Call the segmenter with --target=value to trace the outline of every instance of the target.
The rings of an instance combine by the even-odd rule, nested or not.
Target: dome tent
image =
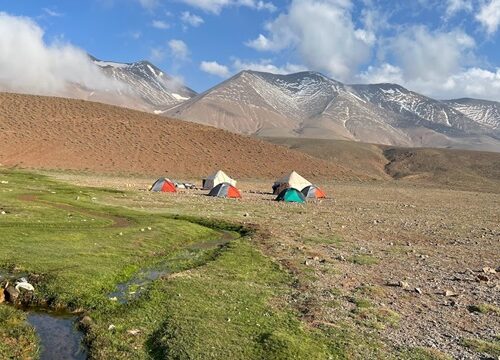
[[[211,196],[217,197],[232,198],[241,198],[241,194],[239,190],[235,187],[232,185],[228,183],[220,183],[211,190],[208,195]]]
[[[318,187],[314,185],[310,185],[302,189],[302,191],[301,191],[307,200],[312,199],[322,199],[326,198],[326,196],[325,192]]]
[[[234,186],[236,185],[236,181],[230,177],[221,170],[219,170],[213,174],[202,180],[202,188],[206,190],[209,190],[221,183],[228,183]]]
[[[150,187],[150,191],[157,192],[176,192],[176,188],[175,183],[170,180],[171,179],[164,178],[160,178]]]
[[[294,188],[287,188],[282,190],[278,196],[277,195],[276,201],[295,202],[299,203],[303,203],[305,202],[305,198],[303,194],[298,190]]]
[[[275,181],[272,187],[273,189],[273,194],[280,194],[283,189],[290,188],[294,188],[300,190],[307,186],[311,185],[313,184],[293,170],[292,172]]]

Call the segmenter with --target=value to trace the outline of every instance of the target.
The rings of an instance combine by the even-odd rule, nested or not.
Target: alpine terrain
[[[252,71],[244,71],[205,92],[182,103],[173,106],[166,111],[166,115],[219,127],[233,132],[268,137],[291,137],[339,139],[403,146],[417,146],[446,147],[500,151],[500,138],[498,109],[500,104],[494,102],[472,101],[438,101],[408,90],[396,84],[347,85],[315,72],[303,72],[286,75],[281,75]]]
[[[104,61],[92,58],[93,62],[101,68],[108,76],[125,84],[132,94],[141,99],[144,110],[154,111],[165,107],[174,105],[191,98],[196,95],[195,91],[181,84],[181,82],[167,74],[146,60],[132,63],[123,63]]]

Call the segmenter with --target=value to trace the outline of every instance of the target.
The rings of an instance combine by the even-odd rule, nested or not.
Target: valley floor
[[[350,182],[321,184],[330,199],[304,205],[277,203],[269,192],[272,181],[255,180],[241,181],[243,200],[209,198],[200,190],[186,190],[175,194],[151,193],[145,190],[155,179],[58,172],[44,172],[48,177],[6,171],[0,176],[10,182],[0,184],[1,205],[7,210],[0,220],[3,237],[0,264],[48,274],[40,291],[57,303],[85,309],[92,319],[87,338],[93,358],[190,358],[321,358],[482,359],[500,356],[500,300],[498,266],[500,255],[500,194],[460,191],[395,181]],[[34,334],[23,325],[23,315],[0,304],[4,320],[0,320],[0,337],[5,345],[0,345],[0,354],[16,353],[18,358],[28,358],[40,350],[33,344]],[[157,266],[167,260],[172,273],[155,281],[144,296],[126,305],[110,302],[107,294],[119,283],[133,276],[140,266]],[[220,253],[217,247],[203,245],[207,238],[214,239],[214,231],[202,226],[174,219],[175,215],[187,219],[201,219],[202,223],[240,224],[255,231],[241,240],[234,240]],[[27,203],[26,193],[39,194],[46,203]],[[118,216],[132,222],[122,229],[112,227]],[[83,207],[79,212],[55,207],[52,203]],[[68,246],[69,257],[56,256]],[[60,226],[69,244],[60,241]],[[51,270],[65,266],[68,270],[55,273]],[[132,336],[129,330],[140,330]]]
[[[304,205],[277,203],[269,193],[271,181],[241,181],[238,185],[243,191],[243,200],[237,201],[209,198],[199,191],[186,191],[176,194],[158,194],[145,191],[153,179],[127,178],[58,173],[52,173],[57,179],[87,186],[102,186],[130,191],[126,197],[109,195],[99,200],[105,203],[143,211],[195,216],[257,226],[258,231],[251,241],[264,255],[273,259],[295,279],[290,293],[282,293],[280,299],[298,311],[306,324],[344,345],[348,343],[347,357],[359,358],[376,357],[386,358],[391,353],[403,358],[440,358],[479,359],[500,355],[500,285],[498,271],[500,255],[500,193],[461,191],[399,181],[379,182],[342,182],[323,185],[330,199]]]

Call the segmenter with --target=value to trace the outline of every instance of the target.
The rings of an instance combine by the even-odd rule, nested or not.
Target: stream
[[[27,322],[35,329],[41,344],[40,360],[84,360],[88,358],[87,350],[83,344],[84,334],[77,327],[77,315],[66,312],[57,312],[41,308],[19,308],[26,312],[27,316]],[[122,284],[118,284],[116,290],[108,296],[113,297],[120,303],[124,304],[134,298],[136,298],[146,289],[148,284],[164,275],[169,273],[168,267],[162,267],[154,269],[143,269],[132,279]],[[223,246],[238,237],[238,234],[230,231],[222,231],[221,236],[217,239],[194,244],[188,250],[203,250]],[[15,279],[21,278],[21,274],[14,275],[4,272],[0,268],[0,281],[9,279],[12,284]]]
[[[118,284],[115,291],[109,293],[108,297],[121,304],[125,304],[132,300],[136,299],[146,290],[148,285],[161,277],[170,273],[170,270],[167,264],[158,264],[156,267],[147,269],[142,269],[131,279],[123,283]],[[188,247],[189,251],[205,250],[220,247],[225,245],[239,237],[239,234],[229,231],[221,231],[221,235],[219,238],[194,244]]]
[[[73,314],[59,313],[55,313],[45,310],[28,310],[27,320],[30,325],[34,327],[40,340],[41,346],[40,360],[83,360],[87,359],[87,350],[83,345],[84,334],[77,329],[76,324],[77,317]]]

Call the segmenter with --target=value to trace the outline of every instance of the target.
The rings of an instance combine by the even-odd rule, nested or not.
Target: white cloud
[[[347,80],[356,72],[358,67],[368,61],[371,55],[371,50],[376,40],[375,34],[368,29],[356,28],[351,16],[351,9],[352,5],[350,0],[293,0],[287,12],[281,14],[273,21],[266,25],[267,35],[260,34],[257,38],[246,43],[250,47],[260,51],[280,51],[288,48],[294,51],[307,66],[316,70],[325,72],[334,77],[341,80]]]
[[[480,22],[485,28],[488,34],[494,34],[498,29],[500,25],[500,0],[490,0],[482,4],[479,10],[479,12],[476,16],[476,20]]]
[[[204,23],[204,21],[201,17],[194,14],[192,14],[188,11],[184,11],[186,12],[182,12],[181,17],[182,22],[191,26],[196,27],[197,27]]]
[[[158,0],[138,0],[139,4],[143,7],[148,10],[152,10],[153,9],[157,6],[158,6]]]
[[[475,42],[471,37],[459,30],[448,32],[431,32],[422,26],[410,28],[389,41],[390,45],[385,50],[391,54],[392,63],[384,62],[377,66],[371,66],[356,77],[356,81],[367,83],[378,83],[385,82],[398,83],[410,89],[435,98],[442,99],[462,97],[475,97],[500,101],[500,68],[489,70],[473,66]]]
[[[224,78],[229,76],[230,72],[227,66],[223,65],[220,64],[215,61],[202,61],[200,65],[200,69],[205,72],[214,75]]]
[[[149,59],[153,62],[160,62],[164,60],[165,58],[165,49],[161,47],[154,47],[156,48],[152,48],[150,51]]]
[[[500,101],[500,67],[492,71],[474,67],[461,70],[456,73],[450,74],[446,77],[439,80],[419,78],[409,79],[404,78],[404,70],[396,66],[385,63],[378,67],[371,67],[365,72],[359,75],[358,79],[362,82],[373,83],[378,83],[387,82],[400,84],[411,90],[418,92],[437,99],[448,99],[466,97],[478,98],[496,101]]]
[[[224,7],[235,6],[233,7],[241,6],[248,7],[257,10],[262,10],[275,11],[276,9],[275,5],[271,3],[260,0],[180,0],[189,5],[215,14],[219,14]]]
[[[168,43],[169,48],[172,55],[175,59],[180,60],[187,60],[189,55],[189,50],[185,42],[181,40],[175,39],[171,39]]]
[[[363,83],[394,83],[401,84],[405,81],[403,81],[402,69],[396,66],[386,63],[384,63],[379,66],[369,66],[367,70],[359,74],[356,79],[357,80]]]
[[[472,0],[447,0],[446,9],[446,17],[450,17],[461,11],[471,12],[473,9],[473,5]]]
[[[4,12],[0,12],[0,56],[0,86],[3,90],[26,93],[49,95],[65,95],[68,85],[75,84],[91,89],[100,90],[109,90],[121,88],[122,84],[107,78],[96,65],[92,62],[84,51],[70,44],[58,43],[47,44],[44,40],[44,31],[32,20],[25,17],[12,16]]]
[[[62,17],[64,14],[61,13],[51,9],[47,8],[43,8],[44,13],[49,16],[54,17]]]
[[[398,66],[402,68],[404,80],[407,81],[421,80],[426,81],[441,81],[460,71],[466,65],[467,61],[471,61],[473,57],[471,50],[475,47],[475,40],[463,32],[458,30],[449,32],[431,32],[426,28],[422,26],[414,26],[401,33],[391,40],[387,50],[392,53]]]
[[[237,72],[245,70],[251,70],[264,72],[268,72],[276,74],[286,74],[298,72],[307,70],[308,69],[301,65],[287,63],[282,66],[277,66],[273,64],[271,60],[267,59],[262,59],[258,61],[245,61],[236,58],[233,62],[232,67]]]
[[[170,27],[170,26],[167,22],[160,20],[153,20],[152,22],[152,26],[155,28],[163,30],[171,28]]]

